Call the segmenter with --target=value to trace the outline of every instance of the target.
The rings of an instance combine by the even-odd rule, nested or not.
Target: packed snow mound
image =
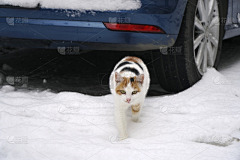
[[[140,8],[141,6],[141,1],[139,0],[0,0],[0,5],[10,5],[23,7],[32,8],[37,7],[38,3],[42,8],[61,9],[70,9],[84,11],[88,10],[97,11],[109,11],[128,10],[135,10]]]
[[[138,123],[131,122],[130,109],[128,115],[128,128],[129,138],[123,141],[117,141],[118,132],[116,126],[113,112],[114,108],[113,96],[109,95],[100,97],[94,97],[72,92],[62,92],[57,94],[46,91],[42,92],[32,91],[19,91],[10,86],[5,86],[0,89],[0,160],[7,160],[13,159],[24,160],[37,160],[50,159],[54,160],[79,159],[99,159],[130,160],[134,159],[145,160],[152,159],[187,160],[239,160],[240,154],[239,150],[240,146],[240,93],[238,84],[218,72],[214,69],[209,69],[200,82],[188,89],[178,94],[155,97],[147,97],[144,105],[142,114]]]

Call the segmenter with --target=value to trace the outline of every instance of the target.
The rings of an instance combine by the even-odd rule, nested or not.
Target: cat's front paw
[[[118,140],[120,141],[124,140],[128,138],[127,136],[122,136],[121,138],[120,136]]]
[[[127,136],[120,137],[116,136],[110,136],[109,139],[111,143],[120,143],[128,138]]]
[[[132,117],[132,121],[136,123],[139,122],[139,118],[137,117]]]
[[[122,133],[124,134],[119,134],[118,140],[121,141],[128,138],[128,134],[126,133]]]

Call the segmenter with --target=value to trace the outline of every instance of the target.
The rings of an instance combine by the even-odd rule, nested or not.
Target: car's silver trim
[[[75,27],[98,28],[106,28],[102,22],[93,22],[81,21],[77,21],[59,20],[52,20],[34,19],[25,18],[13,17],[7,17],[6,20],[8,22],[12,21],[11,22],[11,24],[18,23],[22,23],[26,25],[35,25],[52,26],[62,26],[71,27]]]

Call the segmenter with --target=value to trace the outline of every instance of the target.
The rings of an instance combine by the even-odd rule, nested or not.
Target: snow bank
[[[240,146],[239,137],[240,139],[240,92],[233,83],[222,81],[225,77],[213,69],[210,69],[200,82],[195,85],[191,88],[178,94],[158,97],[150,97],[146,99],[141,118],[141,122],[137,123],[132,122],[128,111],[128,129],[130,138],[119,142],[116,137],[118,133],[116,127],[113,112],[114,103],[112,95],[99,97],[95,97],[69,92],[62,92],[57,94],[46,91],[42,92],[32,91],[14,91],[14,88],[10,86],[4,86],[0,91],[0,160],[9,160],[13,159],[24,160],[29,159],[33,160],[54,159],[60,160],[73,159],[109,159],[120,160],[125,159],[129,160],[134,159],[145,160],[149,159],[178,160],[194,159],[195,160],[239,160],[240,154],[239,150]]]
[[[0,0],[0,5],[9,5],[25,7],[33,8],[40,4],[42,8],[62,9],[70,9],[83,11],[87,10],[102,11],[109,11],[128,10],[132,10],[139,9],[141,6],[141,1],[139,0]]]

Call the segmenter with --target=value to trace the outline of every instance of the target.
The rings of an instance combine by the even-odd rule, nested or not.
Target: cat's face
[[[135,103],[138,98],[140,98],[141,91],[142,85],[144,79],[144,75],[142,74],[138,76],[132,77],[123,77],[118,73],[116,72],[115,74],[116,88],[115,90],[117,94],[119,97],[120,101],[126,104],[128,104],[130,105]]]

